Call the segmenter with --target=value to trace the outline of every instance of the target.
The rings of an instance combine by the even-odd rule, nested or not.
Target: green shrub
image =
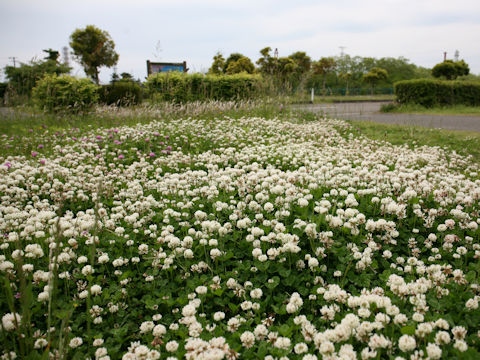
[[[120,106],[125,106],[134,105],[142,102],[143,96],[143,90],[140,85],[132,81],[121,80],[108,85],[101,86],[99,93],[100,98],[100,102],[109,105],[114,104]]]
[[[33,90],[33,97],[36,104],[41,108],[47,111],[52,112],[64,111],[81,112],[89,110],[98,100],[98,87],[89,80],[85,78],[80,79],[65,75],[59,76],[55,74],[48,74],[38,81],[36,86]]]
[[[258,95],[261,77],[258,75],[242,74],[226,75],[216,75],[186,74],[173,72],[167,73],[158,73],[150,75],[145,84],[150,95],[159,100],[181,102],[211,100],[225,100],[248,99]]]
[[[480,82],[454,81],[435,80],[424,79],[401,81],[394,84],[394,89],[398,104],[418,104],[426,107],[441,106],[463,105],[472,106],[480,106]]]
[[[397,107],[397,105],[393,103],[388,103],[386,104],[382,104],[380,110],[381,112],[385,113],[394,112]]]

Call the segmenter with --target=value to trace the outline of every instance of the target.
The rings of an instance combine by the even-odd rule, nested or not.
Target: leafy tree
[[[457,72],[458,76],[464,76],[469,75],[470,71],[468,64],[463,60],[458,60],[460,61],[456,61],[455,64],[457,68]]]
[[[292,59],[289,57],[281,57],[276,61],[278,62],[277,69],[278,74],[282,77],[285,78],[293,74],[298,71],[298,66],[296,62]]]
[[[232,53],[226,60],[223,67],[223,73],[227,73],[227,69],[230,64],[231,63],[237,61],[242,58],[245,57],[243,54],[239,53]]]
[[[448,80],[452,80],[456,78],[457,76],[457,69],[454,62],[450,60],[447,60],[443,62],[436,65],[432,68],[432,75],[437,78],[444,77]]]
[[[48,54],[46,58],[45,56],[45,60],[49,60],[53,61],[58,62],[58,57],[59,59],[60,54],[59,52],[50,48],[42,51]]]
[[[387,71],[384,69],[376,67],[374,67],[367,73],[363,75],[363,81],[370,84],[371,88],[371,93],[373,96],[375,86],[381,81],[387,79],[388,75]]]
[[[444,77],[448,80],[455,80],[459,76],[469,75],[469,68],[467,64],[462,60],[455,62],[452,60],[445,60],[445,61],[434,66],[432,70],[432,75],[437,78]]]
[[[126,72],[123,72],[119,75],[121,76],[121,80],[128,81],[134,81],[134,79],[132,75],[130,73]]]
[[[298,72],[302,74],[305,74],[310,70],[312,61],[310,57],[305,52],[298,51],[288,56],[291,59],[295,62],[298,68]]]
[[[208,72],[209,74],[213,74],[218,75],[223,73],[224,66],[225,64],[225,60],[223,56],[220,52],[217,52],[215,56],[213,58],[213,62]]]
[[[119,75],[116,71],[115,69],[111,76],[111,80],[110,83],[112,83],[112,84],[120,80],[120,76]]]
[[[386,70],[388,74],[388,82],[392,84],[398,81],[411,79],[415,78],[415,73],[416,65],[409,63],[409,60],[403,57],[395,58],[388,57],[386,58],[382,58],[375,61],[375,66]]]
[[[119,56],[115,51],[115,45],[109,34],[106,31],[99,29],[92,25],[88,25],[85,29],[78,29],[73,32],[70,37],[70,44],[77,59],[83,67],[86,74],[92,78],[98,85],[99,81],[99,67],[103,66],[110,67],[114,66],[118,62]]]
[[[259,65],[259,71],[263,74],[270,75],[274,75],[276,71],[276,59],[270,55],[271,49],[270,47],[265,47],[264,49],[260,50],[260,52],[262,56],[257,60],[256,64]]]
[[[244,72],[249,74],[253,74],[255,70],[255,68],[251,60],[247,57],[243,56],[238,59],[238,60],[230,62],[226,69],[226,73],[229,74],[233,74],[242,73]]]
[[[334,71],[337,65],[335,59],[332,57],[323,57],[318,61],[314,62],[312,66],[313,72],[316,75],[321,75],[322,77],[322,84],[323,92],[325,93],[326,78],[327,74],[328,74]]]
[[[69,73],[71,68],[66,65],[60,64],[55,60],[33,61],[27,64],[21,62],[19,67],[6,66],[4,70],[9,83],[9,87],[15,94],[20,95],[30,96],[31,92],[37,81],[44,77],[45,74],[54,74],[59,75]]]
[[[373,67],[377,67],[377,61],[375,58],[371,57],[359,57],[359,61],[358,64],[360,69],[359,69],[362,73],[366,73],[370,71]]]
[[[344,72],[346,73],[341,72],[340,74],[339,72],[339,76],[346,84],[346,86],[345,95],[349,95],[349,84],[351,77],[352,79],[352,74],[349,72]]]

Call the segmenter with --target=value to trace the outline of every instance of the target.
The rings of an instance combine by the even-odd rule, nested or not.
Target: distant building
[[[173,63],[161,62],[163,63],[157,62],[151,62],[147,59],[147,76],[156,73],[162,72],[177,71],[186,73],[188,70],[187,66],[185,61],[181,63]]]

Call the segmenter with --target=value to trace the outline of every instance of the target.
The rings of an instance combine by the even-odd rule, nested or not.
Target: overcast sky
[[[472,73],[480,74],[480,0],[288,0],[131,0],[0,0],[0,67],[13,63],[11,56],[22,62],[44,57],[43,49],[51,48],[60,50],[69,43],[69,36],[75,29],[93,25],[107,31],[114,41],[120,57],[117,67],[118,73],[128,72],[143,80],[146,75],[146,60],[166,62],[181,62],[186,60],[191,72],[206,71],[211,64],[213,55],[219,50],[226,57],[233,52],[240,52],[256,61],[259,56],[259,50],[267,46],[279,49],[279,56],[287,56],[296,51],[304,51],[315,60],[321,57],[339,55],[343,45],[346,54],[375,57],[405,57],[415,64],[430,67],[443,60],[444,50],[452,59],[456,49],[469,65]],[[111,69],[101,68],[101,82],[109,82],[112,73]],[[76,64],[73,73],[83,77],[83,70]]]

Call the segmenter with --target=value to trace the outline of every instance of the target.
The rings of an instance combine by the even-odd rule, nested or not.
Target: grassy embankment
[[[428,108],[420,105],[411,104],[399,105],[389,104],[382,107],[381,111],[387,113],[397,113],[416,114],[439,115],[466,115],[480,116],[480,107],[469,106],[461,105],[437,107]]]

